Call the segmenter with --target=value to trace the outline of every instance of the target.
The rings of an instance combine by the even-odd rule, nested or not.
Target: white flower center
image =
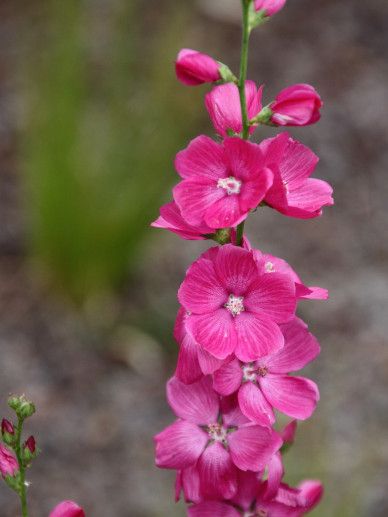
[[[243,302],[244,298],[230,294],[228,300],[224,306],[225,308],[229,310],[234,317],[238,315],[245,310]]]
[[[275,267],[273,263],[269,261],[265,263],[265,272],[267,273],[271,273],[275,272]]]
[[[266,376],[268,372],[268,368],[264,366],[259,366],[259,367],[252,363],[248,364],[246,364],[242,365],[243,377],[243,382],[256,382],[258,377],[264,377]]]
[[[241,190],[241,187],[242,183],[234,177],[232,176],[231,176],[227,178],[222,178],[218,180],[217,187],[220,188],[224,189],[227,193],[228,195],[239,194]]]
[[[208,425],[207,430],[209,436],[213,441],[222,443],[223,444],[227,444],[227,431],[222,425],[218,423],[216,423]]]

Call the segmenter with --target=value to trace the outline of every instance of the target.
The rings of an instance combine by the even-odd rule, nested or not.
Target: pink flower
[[[211,377],[205,377],[192,385],[185,385],[175,378],[170,380],[167,387],[167,395],[170,405],[179,419],[155,437],[156,447],[156,465],[162,468],[182,470],[192,468],[197,472],[200,492],[203,498],[221,498],[230,499],[236,494],[238,470],[258,472],[263,469],[282,444],[279,434],[268,428],[255,425],[245,418],[231,399],[221,400],[213,390]]]
[[[220,70],[220,64],[208,55],[199,52],[191,49],[182,49],[179,53],[175,65],[177,78],[185,85],[194,86],[205,83],[209,83],[217,81],[221,79]]]
[[[278,324],[287,322],[293,318],[296,306],[295,285],[288,276],[278,273],[266,274],[264,270],[259,268],[251,252],[229,244],[218,248],[213,248],[191,266],[178,292],[178,297],[181,304],[189,313],[186,324],[195,341],[218,359],[224,359],[234,352],[240,361],[249,362],[279,350],[283,347],[284,339]]]
[[[190,332],[186,329],[187,313],[182,307],[178,313],[174,331],[174,337],[180,346],[175,376],[182,382],[186,384],[190,384],[199,380],[202,376],[211,374],[221,366],[222,360],[217,359],[199,345],[196,342]]]
[[[307,327],[301,320],[295,318],[293,321],[282,326],[285,344],[280,351],[262,358],[255,362],[244,363],[235,358],[222,366],[214,374],[214,388],[221,395],[228,396],[238,391],[238,398],[239,406],[243,414],[252,421],[262,425],[271,426],[275,421],[274,408],[287,415],[302,420],[309,418],[315,409],[319,396],[318,388],[314,382],[303,377],[288,376],[288,373],[299,370],[316,358],[320,351],[319,344],[312,334],[308,332]]]
[[[283,8],[286,2],[286,0],[255,0],[255,4],[254,4],[256,12],[257,11],[265,11],[266,16],[271,16],[275,14]]]
[[[151,224],[152,227],[166,229],[174,233],[187,240],[203,240],[207,238],[207,235],[213,234],[215,230],[205,225],[193,226],[189,224],[184,220],[176,203],[173,201],[160,207],[160,217]]]
[[[310,177],[317,165],[319,158],[307,147],[289,137],[288,133],[283,133],[274,138],[265,140],[259,145],[266,156],[266,166],[271,168],[274,174],[273,184],[265,196],[265,201],[268,205],[287,216],[305,219],[320,216],[324,206],[333,205],[332,190],[331,186],[324,181]]]
[[[82,508],[72,501],[63,501],[56,506],[52,511],[48,517],[85,517],[85,514]]]
[[[18,463],[14,455],[2,444],[0,444],[0,474],[4,477],[9,476],[13,477],[17,473],[19,468]]]
[[[273,174],[270,170],[264,167],[264,157],[259,146],[238,138],[226,138],[222,145],[205,136],[199,136],[191,142],[186,149],[178,153],[175,164],[178,172],[183,179],[173,190],[175,200],[185,221],[189,224],[196,227],[204,225],[214,229],[236,226],[246,218],[250,210],[255,209],[263,199],[272,184]]]
[[[296,84],[285,89],[280,92],[270,107],[273,113],[270,121],[281,126],[303,126],[317,122],[321,118],[320,108],[324,105],[319,95],[313,87],[307,84]]]
[[[237,86],[232,82],[212,88],[214,89],[206,95],[205,102],[207,110],[217,133],[224,137],[228,136],[231,132],[237,134],[241,134],[243,127],[239,91]],[[262,86],[258,89],[253,81],[247,81],[245,87],[248,116],[249,120],[258,115],[262,108]],[[250,133],[254,132],[255,126],[250,127]]]

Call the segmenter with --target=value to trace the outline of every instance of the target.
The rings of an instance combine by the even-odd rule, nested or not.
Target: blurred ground
[[[172,419],[164,399],[164,384],[173,367],[172,323],[177,306],[174,295],[188,265],[204,245],[179,242],[178,238],[146,229],[145,221],[157,216],[157,206],[144,200],[145,214],[135,221],[148,237],[118,294],[94,295],[78,306],[54,290],[36,254],[29,259],[30,215],[25,193],[24,141],[34,138],[29,117],[30,75],[27,71],[31,55],[45,47],[42,11],[43,1],[19,2],[4,0],[0,3],[0,337],[1,365],[0,390],[4,412],[8,392],[26,392],[38,405],[38,413],[30,423],[43,451],[30,474],[31,517],[45,516],[56,501],[72,497],[84,505],[90,517],[150,517],[184,515],[184,508],[172,502],[172,474],[154,469],[152,436]],[[264,208],[252,217],[247,227],[250,238],[259,248],[288,259],[307,283],[328,287],[332,294],[329,303],[303,303],[299,312],[322,342],[322,356],[307,372],[320,383],[321,403],[313,419],[301,425],[297,442],[287,459],[288,481],[296,482],[305,477],[320,477],[325,481],[326,495],[316,517],[385,517],[388,513],[388,396],[388,318],[388,250],[386,201],[388,196],[388,88],[388,6],[385,0],[314,0],[292,0],[286,10],[252,37],[250,77],[265,83],[268,101],[281,88],[296,81],[314,83],[326,101],[324,116],[320,125],[291,132],[323,157],[317,174],[335,185],[336,205],[317,221],[292,221]],[[182,3],[188,26],[171,48],[192,47],[207,51],[237,68],[240,33],[236,17],[236,0],[213,2]],[[172,84],[165,88],[169,100],[180,97],[193,113],[200,111],[199,96],[172,81],[171,54],[162,54],[160,67],[170,70]],[[84,3],[99,27],[109,30],[109,13],[123,3],[98,0]],[[194,113],[187,114],[185,129],[179,130],[169,145],[177,150],[187,145],[187,135],[196,136]],[[0,491],[1,517],[14,517],[19,514],[14,495],[2,487]],[[164,9],[174,7],[174,1],[147,1],[147,25]],[[175,180],[172,165],[157,185],[161,196]],[[98,55],[110,50],[89,40],[87,30],[82,36]],[[151,174],[155,165],[148,162],[138,174]],[[203,112],[202,131],[211,131]],[[128,163],[128,170],[133,178],[138,172]],[[163,131],[175,130],[171,119]],[[139,62],[149,57],[136,52]],[[152,120],[143,120],[147,132]],[[171,31],[166,19],[164,33]],[[110,205],[118,202],[114,193]]]

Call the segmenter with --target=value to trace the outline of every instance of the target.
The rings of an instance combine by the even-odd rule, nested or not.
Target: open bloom
[[[56,506],[52,511],[48,517],[85,517],[85,514],[82,508],[72,501],[63,501]]]
[[[221,79],[220,70],[220,64],[210,56],[191,49],[182,49],[178,54],[175,66],[177,78],[185,85],[194,86],[206,83],[217,81]]]
[[[238,478],[238,489],[236,494],[231,501],[203,501],[188,508],[188,517],[301,517],[313,509],[318,503],[322,495],[323,489],[320,482],[307,480],[302,483],[296,488],[292,488],[285,484],[281,483],[274,496],[269,498],[267,495],[266,482],[262,482],[258,477],[251,473],[247,472],[240,472]]]
[[[319,95],[311,85],[305,84],[296,84],[285,89],[280,92],[270,107],[272,111],[271,122],[281,126],[303,126],[317,122],[321,118],[320,109],[324,105]]]
[[[238,391],[238,398],[239,406],[243,414],[252,421],[262,425],[272,425],[275,421],[274,408],[294,418],[303,420],[309,418],[315,409],[319,398],[318,388],[314,382],[303,377],[289,376],[288,373],[299,370],[316,358],[320,351],[319,343],[312,334],[308,332],[307,326],[299,319],[295,318],[292,322],[282,325],[285,343],[283,348],[277,352],[250,363],[244,363],[235,358],[222,366],[214,375],[214,387],[217,392],[225,396],[230,395]]]
[[[268,428],[255,425],[245,418],[234,403],[228,399],[221,400],[213,390],[211,377],[205,377],[194,384],[186,385],[174,378],[168,382],[167,394],[170,405],[179,419],[155,437],[156,447],[156,462],[158,467],[182,470],[191,468],[196,471],[201,495],[205,498],[213,498],[230,499],[236,494],[238,470],[257,472],[264,468],[271,458],[281,447],[282,441],[277,433]]]
[[[177,365],[175,373],[175,377],[186,384],[190,384],[199,380],[202,376],[211,374],[220,367],[223,361],[214,357],[196,342],[191,333],[186,329],[186,323],[188,316],[185,310],[181,308],[178,313],[174,330],[174,336],[179,345],[179,351]]]
[[[166,229],[178,235],[184,239],[191,240],[202,240],[206,239],[208,235],[214,233],[214,229],[210,228],[204,224],[203,225],[195,226],[188,224],[182,216],[178,206],[174,201],[173,201],[164,205],[160,208],[160,216],[151,225],[152,227]]]
[[[283,8],[286,2],[286,0],[255,0],[254,6],[256,11],[265,11],[266,16],[271,16],[275,14]]]
[[[221,145],[207,137],[202,135],[193,140],[186,149],[178,153],[175,163],[176,169],[183,179],[173,190],[174,198],[184,219],[192,226],[206,225],[214,229],[236,226],[246,218],[250,210],[255,209],[263,199],[272,184],[273,174],[271,170],[264,167],[264,156],[259,146],[238,138],[226,138]]]
[[[241,361],[252,361],[283,348],[284,338],[278,324],[292,320],[296,309],[295,286],[289,277],[280,273],[266,274],[264,269],[259,269],[252,253],[244,249],[229,244],[218,248],[212,248],[190,267],[178,293],[179,302],[189,313],[186,325],[196,342],[218,359],[224,359],[234,352]]]
[[[207,110],[217,133],[224,137],[228,136],[231,132],[237,134],[242,133],[243,126],[239,91],[236,84],[232,83],[216,86],[206,95],[205,102]],[[253,81],[247,81],[245,87],[247,110],[249,120],[258,115],[262,108],[262,86],[258,89]],[[251,126],[250,133],[254,132],[256,126]]]
[[[3,477],[8,476],[14,476],[17,472],[19,468],[18,463],[14,455],[10,452],[8,448],[1,444],[0,445],[0,473]]]
[[[320,216],[324,206],[333,205],[332,190],[331,186],[324,181],[310,177],[319,162],[319,158],[307,147],[289,137],[288,133],[283,133],[274,138],[265,140],[259,145],[266,156],[266,166],[271,168],[274,174],[273,184],[265,196],[265,201],[268,205],[287,216],[305,219]]]

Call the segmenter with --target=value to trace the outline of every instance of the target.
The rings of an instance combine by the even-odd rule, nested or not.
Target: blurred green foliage
[[[28,103],[29,123],[24,142],[24,169],[32,251],[48,277],[78,301],[116,286],[122,281],[139,258],[140,246],[166,192],[174,180],[173,155],[195,132],[199,99],[191,93],[190,98],[175,80],[173,60],[179,46],[186,23],[185,9],[172,0],[167,10],[145,10],[143,1],[118,0],[97,9],[77,0],[50,0],[41,15],[42,31],[29,52]]]

